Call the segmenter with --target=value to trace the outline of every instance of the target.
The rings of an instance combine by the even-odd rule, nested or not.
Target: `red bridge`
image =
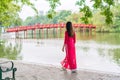
[[[28,26],[19,26],[12,28],[10,28],[6,29],[6,32],[15,32],[15,36],[18,37],[19,37],[19,32],[24,31],[24,38],[27,38],[29,30],[32,30],[32,34],[33,38],[36,38],[37,34],[37,32],[36,34],[37,30],[39,30],[39,34],[37,35],[40,35],[40,33],[41,35],[40,30],[42,30],[42,33],[44,33],[44,29],[46,29],[47,31],[47,35],[49,31],[48,30],[48,29],[52,29],[50,28],[55,29],[56,29],[56,33],[57,33],[57,29],[60,29],[60,33],[61,32],[63,27],[64,29],[66,25],[65,23],[60,23],[62,24],[39,24]],[[92,33],[92,29],[96,29],[96,26],[95,26],[91,24],[73,24],[73,27],[78,29],[78,28],[82,30],[84,33],[86,29],[88,29],[90,33],[91,31]],[[41,34],[43,35],[45,34]]]
[[[9,28],[5,31],[10,32],[14,32],[23,31],[30,30],[41,29],[48,28],[46,29],[53,28],[64,28],[66,26],[63,22],[63,24],[38,24],[30,26],[18,26],[13,28]],[[74,24],[72,25],[76,28],[91,28],[95,29],[97,27],[91,24]]]

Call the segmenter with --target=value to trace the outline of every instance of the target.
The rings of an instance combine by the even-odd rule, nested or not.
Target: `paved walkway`
[[[37,64],[29,63],[25,63],[17,61],[13,61],[15,65],[16,68],[17,66],[16,76],[16,80],[120,80],[120,74],[116,74],[110,73],[101,72],[86,70],[78,70],[77,73],[72,73],[69,71],[63,71],[60,67],[60,66],[47,65]],[[4,76],[6,76],[5,74]]]

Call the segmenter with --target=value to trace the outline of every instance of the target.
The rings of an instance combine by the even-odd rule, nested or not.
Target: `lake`
[[[87,33],[82,34],[84,33],[77,32],[77,38],[76,49],[77,63],[78,69],[87,69],[107,72],[120,73],[120,37],[119,33],[95,33],[91,34]],[[39,39],[6,39],[4,44],[4,42],[1,42],[0,45],[0,57],[1,59],[4,58],[15,60],[19,60],[25,62],[31,62],[35,63],[56,65],[60,66],[60,62],[64,59],[65,53],[66,52],[62,52],[63,40],[63,34],[60,35],[56,37],[50,37]]]

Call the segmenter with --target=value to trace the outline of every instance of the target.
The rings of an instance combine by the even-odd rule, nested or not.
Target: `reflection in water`
[[[95,39],[92,40],[96,40],[94,41],[105,44],[118,45],[120,45],[120,37],[119,33],[97,33]]]
[[[109,54],[118,65],[120,66],[120,48],[116,48],[118,49],[109,50]]]
[[[87,33],[83,33],[77,32],[77,39],[80,40],[85,40],[83,41],[94,39],[96,38],[96,34],[94,33],[91,34]]]
[[[90,48],[88,47],[81,47],[81,50],[82,48],[84,52],[87,53],[88,52]]]
[[[0,44],[0,58],[5,58],[15,60],[23,58],[19,55],[21,51],[22,47],[22,45],[21,44],[16,42],[14,45],[10,42],[5,41],[4,43]]]
[[[117,34],[100,34],[98,33],[90,35],[86,34],[77,33],[77,34],[76,53],[77,57],[78,68],[90,69],[97,70],[108,71],[112,72],[116,72],[120,73],[120,53],[119,55],[120,49],[120,38],[119,34],[115,33]],[[21,43],[21,40],[14,40],[7,42],[1,46],[0,47],[0,56],[1,58],[16,59],[21,59],[24,61],[39,63],[49,64],[58,65],[62,59],[63,59],[65,54],[62,53],[61,49],[63,42],[63,38],[64,34],[65,33],[61,34],[57,37],[56,38],[58,39],[54,39],[55,36],[51,35],[49,35],[44,39],[23,39],[22,42],[24,43]],[[66,73],[65,75],[67,75],[67,79],[72,80],[73,76],[75,78],[77,78],[73,75],[72,79],[70,76],[73,74]],[[58,38],[59,36],[59,40]],[[23,56],[20,56],[21,55]]]
[[[78,40],[76,45],[77,55],[77,62],[79,67],[80,65],[80,68],[91,69],[103,71],[117,72],[120,73],[120,53],[119,55],[120,49],[120,45],[114,45],[110,44],[106,43],[108,44],[99,43],[95,41],[91,40],[87,41]]]
[[[116,45],[120,45],[120,37],[119,33],[92,33],[90,36],[87,32],[86,34],[80,33],[78,32],[77,34],[77,38],[78,40],[87,41],[91,40],[96,41],[96,42],[102,44],[100,43],[105,44],[109,44]]]
[[[101,55],[103,58],[105,56],[104,51],[104,49],[100,48],[98,48],[98,52],[100,56]]]
[[[108,59],[115,62],[116,63],[120,66],[120,56],[119,51],[120,53],[120,48],[114,49],[106,49],[98,48],[98,52],[100,56],[101,55],[103,57],[110,57]]]

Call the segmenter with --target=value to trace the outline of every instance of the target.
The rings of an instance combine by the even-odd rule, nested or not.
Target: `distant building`
[[[44,15],[44,11],[39,11],[39,15]]]

